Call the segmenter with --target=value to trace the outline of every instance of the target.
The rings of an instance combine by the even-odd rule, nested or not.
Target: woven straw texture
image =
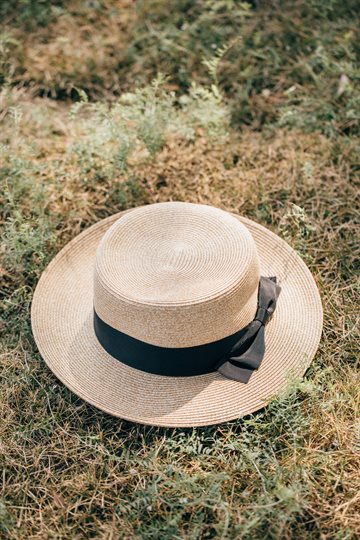
[[[137,339],[162,347],[190,347],[212,342],[233,334],[248,324],[254,317],[257,301],[257,291],[260,275],[256,246],[251,235],[245,226],[231,214],[210,206],[174,202],[155,204],[138,208],[126,214],[109,229],[99,244],[96,257],[94,303],[97,314],[109,325]]]
[[[181,203],[160,203],[186,210],[205,213],[210,221],[214,211],[223,213],[224,247],[220,244],[213,246],[221,262],[208,266],[206,262],[208,231],[201,220],[183,237],[174,255],[166,244],[169,233],[154,239],[148,250],[158,255],[149,257],[153,262],[165,257],[172,274],[174,270],[184,277],[172,286],[166,286],[155,297],[149,274],[151,263],[147,254],[136,262],[114,257],[117,247],[134,245],[134,237],[122,238],[114,232],[124,218],[132,226],[139,218],[146,232],[144,216],[150,207],[145,207],[141,218],[131,217],[138,209],[116,214],[94,225],[72,240],[53,260],[44,272],[35,291],[32,307],[32,328],[40,353],[56,376],[71,390],[89,403],[117,417],[150,425],[182,427],[216,424],[243,416],[263,407],[270,398],[286,386],[289,377],[302,376],[317,350],[322,328],[322,307],[317,287],[306,265],[289,245],[272,232],[250,220],[206,207]],[[277,276],[282,288],[275,314],[266,327],[266,353],[261,366],[246,385],[226,379],[216,373],[201,376],[172,378],[150,374],[128,367],[105,352],[97,341],[93,329],[94,277],[96,302],[107,318],[111,317],[111,305],[122,302],[128,312],[130,324],[134,313],[166,312],[163,321],[184,309],[191,309],[196,321],[197,307],[205,305],[203,322],[186,335],[186,346],[212,341],[233,333],[234,313],[231,302],[232,295],[240,290],[244,291],[240,312],[245,312],[244,325],[255,310],[252,280],[260,275]],[[229,300],[230,318],[211,323],[215,307],[225,308],[225,299]],[[162,345],[161,333],[157,327],[151,333],[149,324],[142,325],[140,318],[137,327],[145,326],[148,341]],[[197,288],[184,287],[190,267],[198,282]],[[244,253],[240,258],[228,251],[237,245],[236,230]],[[201,262],[194,273],[191,253],[199,253]],[[121,275],[121,261],[123,261],[126,287],[116,284]],[[139,289],[131,279],[132,270],[140,282]],[[143,330],[130,325],[140,340]],[[228,272],[222,276],[220,268],[228,265]],[[204,280],[209,266],[211,279]],[[159,269],[153,266],[152,271],[159,276]],[[252,240],[256,246],[256,252],[252,247]],[[191,342],[195,334],[197,343]]]

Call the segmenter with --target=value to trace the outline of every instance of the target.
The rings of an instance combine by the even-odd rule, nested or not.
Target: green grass
[[[273,2],[250,7],[235,1],[177,2],[170,12],[167,0],[119,4],[111,1],[88,3],[19,0],[2,6],[0,143],[1,311],[0,539],[136,538],[141,539],[355,539],[360,535],[359,504],[359,380],[357,334],[359,286],[358,193],[359,153],[358,26],[356,2]],[[308,264],[320,288],[324,309],[324,333],[318,354],[303,381],[295,381],[264,410],[238,421],[201,429],[154,429],[111,418],[82,401],[59,383],[41,359],[32,338],[29,314],[32,294],[41,273],[56,252],[84,228],[119,210],[169,199],[211,204],[243,214],[269,227],[295,247]]]

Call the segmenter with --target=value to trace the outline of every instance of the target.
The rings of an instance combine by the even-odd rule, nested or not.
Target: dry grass
[[[83,105],[77,114],[72,104],[33,95],[23,87],[7,86],[2,90],[0,192],[2,241],[1,254],[1,341],[0,454],[2,473],[0,479],[0,538],[9,539],[151,539],[261,538],[280,539],[354,539],[360,537],[359,426],[359,380],[357,335],[359,286],[357,281],[358,243],[358,138],[341,130],[308,129],[270,121],[260,131],[256,110],[254,123],[215,139],[202,115],[201,124],[193,112],[201,103],[180,109],[162,93],[154,116],[146,124],[132,100],[132,128],[121,127],[112,138],[106,130],[103,105]],[[166,200],[183,200],[211,204],[248,216],[282,235],[304,256],[321,290],[325,314],[324,334],[318,354],[304,381],[296,381],[264,410],[239,421],[201,429],[159,429],[135,425],[109,417],[78,399],[56,380],[38,354],[31,335],[29,308],[34,287],[46,263],[65,243],[85,227],[123,208]],[[58,61],[51,47],[43,52],[42,76],[48,67],[56,78]],[[223,108],[234,105],[212,102],[211,120],[222,117]],[[121,161],[118,154],[126,141],[132,140],[130,153]],[[155,125],[156,139],[148,138],[148,125]],[[107,107],[105,117],[118,124]],[[164,122],[164,110],[171,116],[171,123]],[[58,82],[66,87],[67,76],[61,76]],[[49,25],[35,31],[49,32]],[[94,24],[85,9],[84,17]],[[56,16],[51,25],[61,24]],[[110,21],[109,34],[115,33]]]
[[[84,2],[64,2],[64,7],[57,10],[51,8],[43,14],[49,17],[48,25],[37,25],[30,13],[25,25],[26,32],[24,32],[24,21],[19,27],[13,26],[11,16],[4,28],[7,36],[11,37],[9,44],[11,59],[11,70],[12,80],[20,86],[30,87],[41,93],[52,97],[70,95],[76,87],[83,88],[95,95],[119,90],[120,83],[117,70],[126,49],[129,28],[137,16],[130,0],[123,0],[119,2],[105,1],[90,10]],[[41,3],[39,5],[37,13],[41,12]]]

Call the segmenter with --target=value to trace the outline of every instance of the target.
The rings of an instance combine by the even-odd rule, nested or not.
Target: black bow
[[[248,382],[253,372],[258,369],[263,359],[265,351],[265,335],[264,328],[266,323],[275,310],[276,306],[276,302],[282,288],[276,282],[276,277],[261,277],[259,285],[257,311],[253,321],[246,327],[242,336],[235,344],[229,352],[216,364],[215,368],[221,374],[227,378],[244,383]]]

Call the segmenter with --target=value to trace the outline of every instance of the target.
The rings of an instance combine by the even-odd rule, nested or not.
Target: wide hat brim
[[[255,241],[260,261],[260,271],[262,276],[276,276],[282,286],[276,310],[265,331],[266,353],[259,370],[254,373],[247,385],[227,379],[216,372],[204,375],[188,377],[170,377],[151,374],[132,368],[109,355],[99,344],[93,329],[93,285],[95,254],[99,241],[111,225],[125,213],[121,212],[103,220],[84,231],[65,246],[52,261],[42,275],[36,288],[32,304],[31,315],[33,334],[40,353],[51,370],[70,390],[89,403],[114,416],[143,424],[173,427],[186,427],[210,425],[236,419],[262,408],[292,380],[304,374],[317,350],[322,330],[322,306],[317,286],[307,266],[292,248],[282,239],[264,227],[248,219],[235,215],[250,231]]]

